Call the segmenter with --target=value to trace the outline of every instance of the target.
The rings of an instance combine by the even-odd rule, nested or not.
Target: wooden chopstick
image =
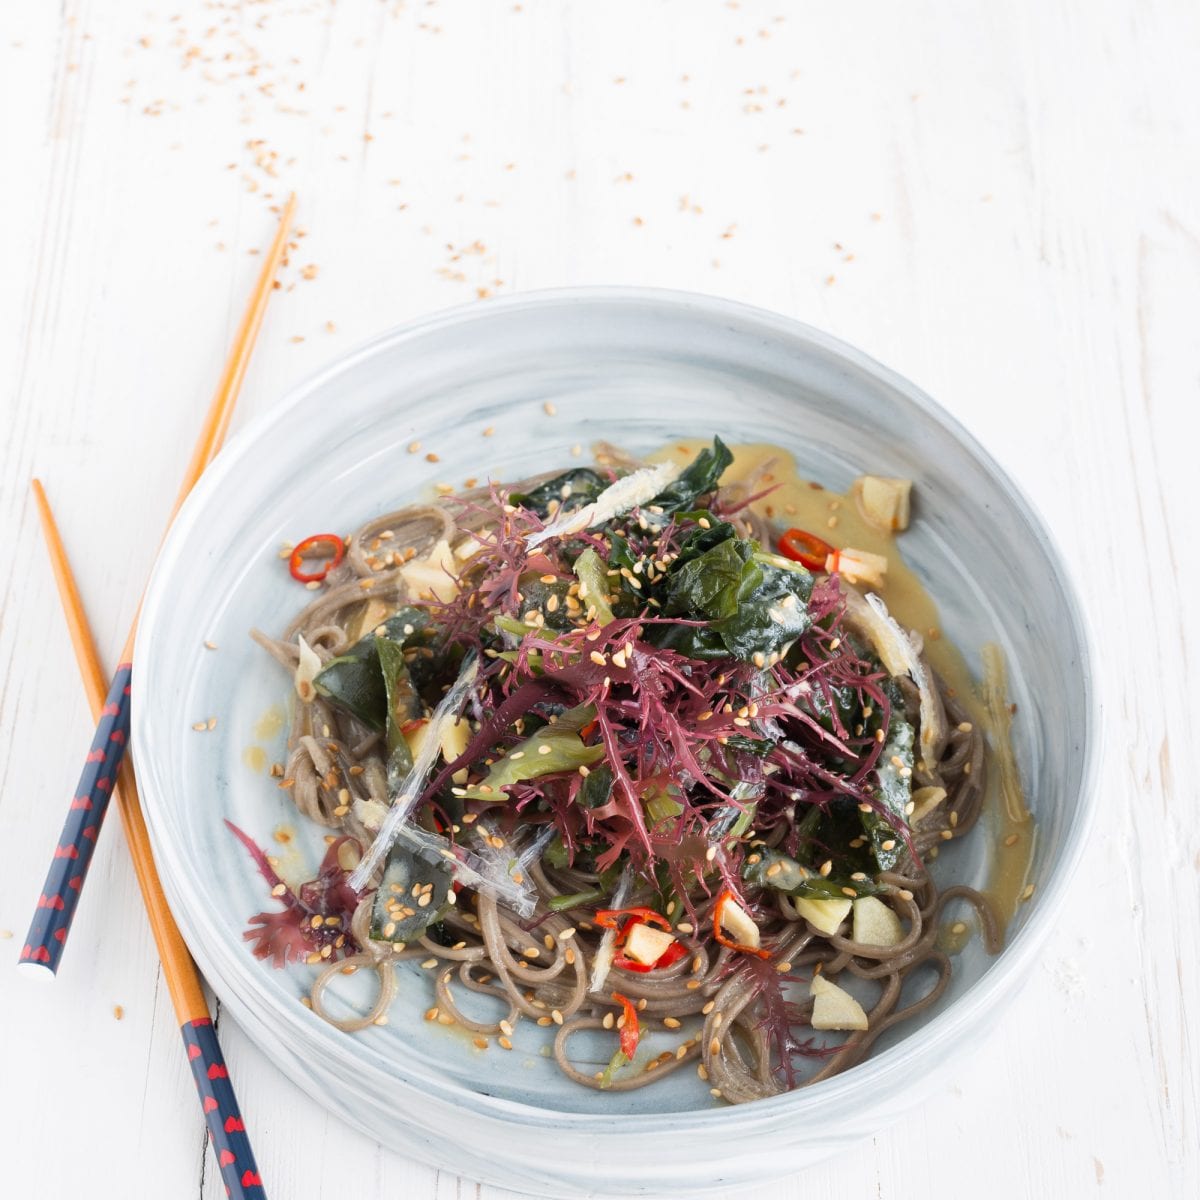
[[[264,1200],[265,1194],[202,990],[200,976],[169,909],[155,865],[131,761],[125,759],[119,769],[116,803],[122,818],[135,871],[190,1062],[213,1145],[229,1195],[254,1200]],[[99,718],[106,699],[106,679],[59,531],[41,483],[35,479],[32,487],[79,670],[94,717]]]
[[[140,600],[116,672],[97,711],[97,728],[21,953],[19,962],[57,970],[85,882],[112,789],[116,783],[128,741],[130,685],[132,654],[140,610]],[[199,477],[220,448],[227,430],[285,250],[296,201],[293,193],[285,204],[276,235],[264,262],[206,417],[171,513],[172,520]],[[73,596],[75,611],[81,614],[77,592]]]

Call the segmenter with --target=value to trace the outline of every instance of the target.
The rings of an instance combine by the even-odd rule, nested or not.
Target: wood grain
[[[270,207],[294,187],[304,199],[297,238],[246,384],[238,425],[336,353],[418,312],[535,287],[616,281],[713,291],[792,314],[856,343],[926,387],[983,439],[1042,508],[1086,597],[1106,691],[1102,821],[1057,932],[1025,994],[942,1095],[854,1153],[741,1197],[756,1197],[1017,1195],[1196,1195],[1200,1189],[1197,1021],[1200,1017],[1200,834],[1192,773],[1200,741],[1189,703],[1200,690],[1193,631],[1200,562],[1187,494],[1198,430],[1200,267],[1200,8],[1186,0],[1014,0],[1002,5],[717,2],[323,3],[313,0],[112,4],[6,5],[0,30],[0,397],[0,523],[6,547],[0,578],[0,929],[22,929],[89,724],[26,491],[35,470],[50,486],[100,646],[115,654],[248,286]],[[0,970],[0,1124],[20,1151],[6,1168],[14,1194],[217,1198],[220,1193],[124,847],[108,831],[59,981],[43,990]],[[348,1163],[356,1196],[496,1200],[507,1194],[409,1163],[380,1149],[294,1091],[232,1025],[220,1030],[272,1194],[302,1200],[344,1191]],[[40,1082],[74,1065],[66,1096]],[[16,939],[0,943],[0,960],[16,962]]]

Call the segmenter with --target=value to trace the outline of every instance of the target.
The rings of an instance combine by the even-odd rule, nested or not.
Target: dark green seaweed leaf
[[[892,821],[876,811],[862,812],[862,828],[869,838],[879,871],[890,870],[895,866],[905,849],[905,843],[895,825],[907,826],[907,809],[912,797],[912,781],[914,734],[913,728],[894,706],[886,742],[881,753],[876,774],[879,785],[874,797],[887,809]]]
[[[511,503],[533,511],[544,520],[550,513],[552,503],[557,502],[556,511],[569,511],[593,501],[608,485],[595,471],[588,468],[577,468],[548,480],[526,493],[514,493],[509,498]],[[562,494],[567,488],[567,495]]]
[[[417,607],[405,607],[382,623],[382,635],[373,631],[362,638],[343,655],[331,660],[314,679],[314,686],[319,693],[355,716],[372,728],[383,731],[387,716],[387,693],[383,674],[380,668],[377,643],[381,636],[407,647],[417,640],[430,623],[429,613]]]
[[[714,437],[713,447],[702,451],[682,473],[645,507],[656,506],[669,513],[695,508],[697,500],[715,490],[723,473],[733,461],[732,453],[719,437]]]
[[[751,595],[762,579],[762,573],[753,562],[753,543],[735,538],[728,538],[681,564],[673,563],[668,581],[663,612],[668,616],[683,616],[714,621],[735,616],[743,599]]]
[[[811,624],[807,606],[813,584],[812,575],[802,568],[783,568],[760,559],[755,565],[759,575],[754,587],[746,594],[747,578],[743,578],[736,611],[732,616],[714,622],[712,627],[720,636],[732,656],[748,662],[757,652],[767,656],[799,637]]]
[[[678,518],[694,520],[704,519],[710,522],[710,528],[697,527],[681,544],[673,565],[677,569],[725,541],[736,538],[736,531],[731,523],[715,520],[705,509],[693,512],[677,514]]]
[[[522,617],[530,611],[536,611],[542,615],[545,628],[560,632],[570,630],[573,626],[566,602],[568,591],[574,580],[560,577],[549,583],[543,581],[537,573],[529,573],[522,576],[520,580]],[[554,603],[550,603],[551,597],[556,597]]]
[[[577,802],[583,807],[591,809],[600,807],[607,803],[611,795],[614,779],[612,769],[606,764],[602,764],[590,770],[577,795]]]
[[[390,850],[382,879],[374,898],[370,935],[372,940],[407,943],[419,938],[430,925],[438,921],[448,908],[452,874],[448,864],[429,862],[415,854],[405,846],[398,844]],[[425,885],[431,885],[428,902],[420,903],[423,896],[412,894],[415,887],[424,892]]]
[[[807,605],[812,589],[812,575],[801,567],[781,566],[773,556],[762,555],[753,541],[727,536],[705,549],[706,542],[694,535],[684,546],[702,552],[673,563],[666,587],[665,614],[710,621],[709,631],[675,630],[668,635],[670,647],[697,658],[730,656],[751,662],[756,654],[766,656],[798,638],[810,625]],[[719,528],[700,532],[706,536],[719,533]]]

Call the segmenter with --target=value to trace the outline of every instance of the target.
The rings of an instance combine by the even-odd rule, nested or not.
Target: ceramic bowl
[[[303,384],[230,443],[189,498],[164,545],[145,601],[135,659],[134,747],[154,846],[172,908],[196,959],[225,1006],[288,1076],[345,1120],[407,1154],[478,1179],[555,1197],[666,1192],[689,1195],[794,1171],[873,1132],[913,1103],[994,1024],[1036,960],[1081,851],[1093,799],[1094,704],[1085,631],[1062,561],[1029,504],[982,448],[920,390],[847,345],[788,319],[716,299],[655,291],[605,289],[536,294],[442,313],[378,337]],[[578,1088],[541,1054],[542,1030],[523,1022],[514,1052],[476,1049],[468,1039],[422,1020],[431,996],[428,974],[406,963],[388,1025],[357,1035],[341,1034],[301,1006],[313,969],[276,970],[253,958],[241,937],[248,915],[270,905],[262,882],[222,823],[227,816],[266,845],[280,824],[295,828],[291,866],[319,859],[322,830],[305,826],[260,763],[282,759],[282,735],[270,713],[287,696],[287,680],[246,635],[251,626],[278,631],[303,602],[277,555],[279,545],[319,529],[344,530],[428,492],[435,482],[488,476],[504,480],[572,461],[570,446],[606,437],[636,451],[718,431],[728,442],[773,441],[794,453],[801,473],[839,491],[862,471],[913,478],[920,509],[902,549],[941,607],[944,629],[978,670],[976,648],[993,639],[1006,651],[1017,712],[1014,744],[1039,832],[1031,872],[1036,895],[1021,909],[1002,954],[989,959],[974,940],[959,957],[943,1001],[880,1044],[865,1064],[815,1087],[737,1108],[716,1104],[692,1072],[679,1072],[654,1088],[614,1095]],[[954,846],[937,865],[941,881],[983,882],[988,839],[976,836]],[[343,985],[341,1003],[361,1002],[362,973]],[[441,455],[436,465],[405,450],[416,439]],[[218,716],[213,732],[194,733],[193,722]]]

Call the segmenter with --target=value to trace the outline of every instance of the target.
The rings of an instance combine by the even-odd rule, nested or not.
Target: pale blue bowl
[[[557,1197],[602,1193],[687,1195],[788,1173],[865,1137],[919,1100],[996,1021],[1035,963],[1081,853],[1092,809],[1096,716],[1084,623],[1061,560],[1026,499],[974,440],[921,391],[849,346],[791,320],[714,298],[646,290],[602,289],[537,294],[440,313],[377,338],[296,389],[226,447],[188,500],[163,548],[146,598],[135,656],[134,748],[156,854],[173,911],[201,968],[225,1005],[286,1074],[345,1120],[409,1155],[476,1178]],[[269,906],[263,884],[221,821],[227,816],[266,844],[278,822],[301,825],[284,793],[242,761],[259,715],[287,694],[287,679],[246,636],[251,625],[278,631],[303,601],[275,551],[313,530],[344,530],[421,495],[436,481],[513,477],[571,462],[569,447],[604,437],[637,451],[715,431],[731,442],[767,440],[793,451],[802,473],[840,491],[861,471],[913,478],[919,506],[904,552],[940,604],[945,632],[969,655],[989,639],[1002,643],[1010,665],[1017,756],[1038,825],[1033,901],[1022,909],[1003,954],[990,960],[974,941],[959,958],[945,999],[852,1071],[809,1089],[734,1109],[715,1105],[691,1071],[648,1089],[614,1096],[578,1088],[537,1052],[542,1032],[522,1024],[514,1053],[486,1050],[421,1018],[431,996],[427,973],[406,966],[388,1026],[344,1036],[300,1006],[312,969],[275,970],[252,958],[241,936],[248,915]],[[985,837],[957,843],[937,864],[940,880],[982,884],[988,857]],[[300,830],[310,864],[321,854],[320,830]],[[442,457],[436,466],[404,451],[415,438]],[[216,731],[199,735],[191,725],[217,715]],[[344,985],[347,998],[366,982],[361,974]],[[282,759],[281,737],[267,752]]]

